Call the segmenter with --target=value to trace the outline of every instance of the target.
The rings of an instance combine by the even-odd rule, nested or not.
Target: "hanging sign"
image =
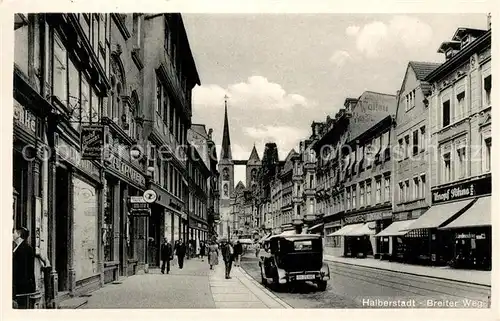
[[[81,136],[81,141],[82,159],[87,160],[101,160],[104,143],[104,128],[102,125],[94,124],[86,124],[82,125]]]
[[[155,191],[153,190],[146,190],[143,195],[144,200],[148,203],[154,203],[156,201],[157,197],[157,195]]]

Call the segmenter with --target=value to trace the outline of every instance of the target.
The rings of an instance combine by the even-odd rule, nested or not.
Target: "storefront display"
[[[97,242],[97,223],[98,207],[96,191],[95,187],[76,177],[73,177],[73,191],[74,195],[73,214],[73,252],[76,281],[91,277],[98,273]]]

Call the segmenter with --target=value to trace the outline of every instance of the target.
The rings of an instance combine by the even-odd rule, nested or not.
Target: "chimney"
[[[490,30],[491,30],[491,13],[488,13],[487,18],[487,29]]]

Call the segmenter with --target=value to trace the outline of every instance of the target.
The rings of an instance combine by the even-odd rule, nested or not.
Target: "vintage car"
[[[269,285],[277,287],[281,285],[289,285],[298,282],[304,282],[308,281],[316,283],[320,291],[325,291],[330,275],[329,266],[323,262],[323,252],[322,239],[320,235],[310,234],[297,234],[293,235],[275,235],[268,238],[263,241],[263,247],[259,254],[260,258],[259,263],[263,285]]]

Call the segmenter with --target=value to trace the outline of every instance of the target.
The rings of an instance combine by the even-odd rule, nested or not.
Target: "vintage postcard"
[[[492,314],[493,218],[492,173],[494,169],[492,142],[493,69],[492,32],[496,16],[489,10],[457,13],[239,12],[225,13],[166,10],[150,12],[137,6],[135,11],[103,10],[12,12],[7,16],[12,56],[4,70],[12,86],[7,102],[9,129],[10,180],[5,179],[5,195],[11,215],[4,215],[12,237],[12,250],[3,259],[12,268],[4,304],[14,313],[19,310],[178,309],[329,309],[333,314],[342,309],[385,310],[417,313],[445,309]]]

